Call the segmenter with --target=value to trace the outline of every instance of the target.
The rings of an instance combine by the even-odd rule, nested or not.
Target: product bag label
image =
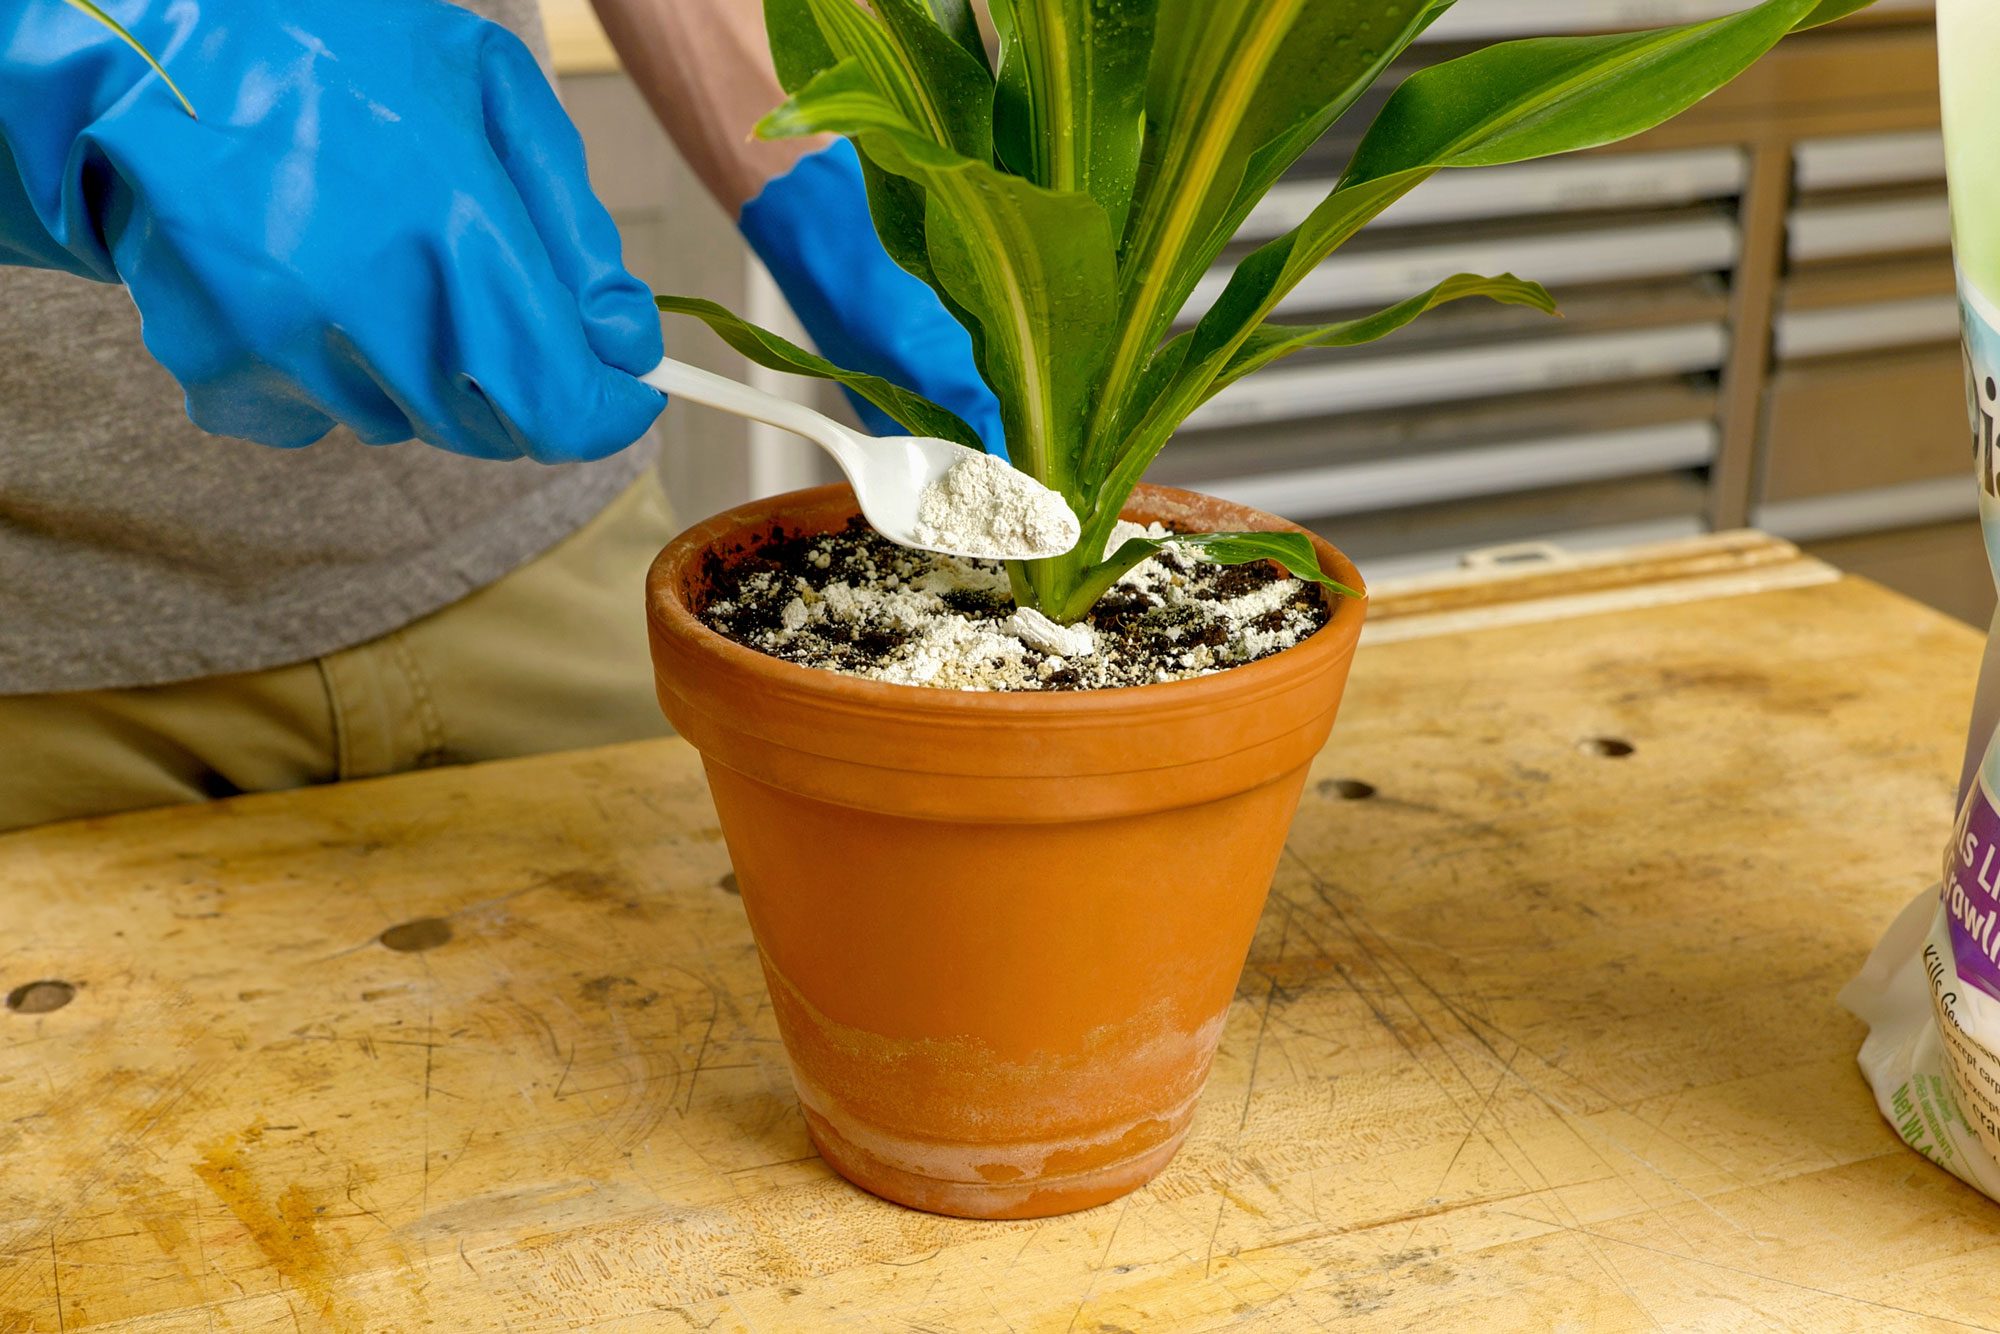
[[[1948,924],[1954,965],[1959,979],[2000,1003],[2000,815],[1983,775],[1966,798],[1949,850],[1940,889],[1940,902]]]
[[[2000,579],[2000,311],[1964,273],[1960,274],[1959,290],[1967,396],[1982,527],[1988,558],[1996,579]]]
[[[2000,800],[2000,732],[1988,739],[1975,776],[1968,786],[1946,853],[1936,919],[1921,956],[1945,1065],[1958,1098],[1958,1109],[1989,1155],[2000,1155],[2000,988]],[[1963,270],[1959,282],[1968,404],[1982,525],[1990,566],[2000,579],[2000,313]]]

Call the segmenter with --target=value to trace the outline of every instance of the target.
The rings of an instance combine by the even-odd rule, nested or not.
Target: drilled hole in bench
[[[1364,800],[1372,798],[1377,794],[1377,789],[1369,783],[1355,779],[1343,778],[1324,781],[1320,786],[1323,795],[1336,797],[1342,800]]]
[[[22,985],[9,992],[4,1003],[10,1011],[25,1014],[41,1014],[61,1009],[75,999],[76,987],[68,982],[57,980],[41,980]]]
[[[1634,754],[1637,748],[1631,743],[1623,739],[1611,737],[1592,737],[1579,743],[1579,749],[1587,754],[1608,758],[1625,758]]]
[[[399,952],[422,952],[444,945],[452,939],[452,929],[447,921],[439,918],[420,918],[391,927],[380,934],[380,943],[387,948]]]

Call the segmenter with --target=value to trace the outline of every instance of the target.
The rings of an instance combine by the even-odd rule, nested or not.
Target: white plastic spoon
[[[886,538],[901,545],[958,557],[994,559],[1029,559],[1061,554],[1047,550],[958,550],[918,540],[920,503],[925,493],[957,465],[980,456],[980,452],[944,439],[920,437],[875,437],[857,432],[804,405],[669,358],[640,379],[665,394],[780,428],[816,443],[834,459],[853,487],[864,517]],[[1010,483],[1046,496],[1055,496],[1024,473],[1011,470]]]

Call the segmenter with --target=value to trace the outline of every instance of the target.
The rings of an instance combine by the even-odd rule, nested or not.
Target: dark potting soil
[[[1204,676],[1269,657],[1304,640],[1328,623],[1330,611],[1314,586],[1292,578],[1273,562],[1224,566],[1189,552],[1169,548],[1131,572],[1078,627],[1055,627],[1035,613],[1017,613],[1002,565],[921,553],[886,541],[857,517],[844,531],[825,535],[779,535],[759,548],[729,559],[711,553],[705,574],[710,596],[698,614],[707,625],[736,642],[784,660],[877,680],[961,690],[1074,690],[1148,684]],[[1123,524],[1111,546],[1147,531]]]

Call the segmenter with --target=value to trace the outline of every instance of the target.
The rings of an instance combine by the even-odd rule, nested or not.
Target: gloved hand
[[[640,437],[665,400],[633,379],[663,355],[650,293],[623,268],[616,229],[589,187],[580,139],[526,46],[506,30],[439,0],[101,0],[166,67],[201,117],[194,120],[136,52],[60,0],[13,0],[0,15],[0,259],[125,283],[142,317],[145,345],[185,388],[188,416],[206,431],[301,447],[342,423],[373,444],[416,438],[465,455],[558,462],[607,456]]]
[[[1006,456],[998,401],[975,367],[969,333],[951,317],[931,288],[891,260],[872,227],[858,156],[845,140],[797,162],[787,174],[772,180],[740,212],[739,227],[786,297],[823,356],[841,366],[881,376],[954,411],[979,434],[990,452]],[[909,433],[869,403],[850,395],[865,424],[878,434],[901,435]]]

